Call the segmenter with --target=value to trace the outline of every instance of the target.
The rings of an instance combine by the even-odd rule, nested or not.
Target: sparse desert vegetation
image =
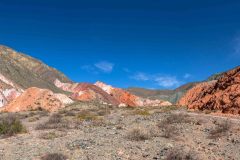
[[[150,133],[146,130],[142,128],[134,128],[130,130],[127,135],[126,138],[133,141],[142,141],[150,139],[151,137]]]
[[[0,7],[0,74],[0,160],[240,160],[240,0],[87,0],[0,0]]]
[[[67,160],[67,157],[65,155],[58,153],[54,153],[52,154],[48,154],[41,158],[41,160]]]
[[[38,125],[36,128],[38,130],[54,129],[67,129],[69,128],[69,124],[68,121],[64,120],[62,115],[57,113],[52,115],[51,115],[48,120],[47,122],[39,124]]]
[[[0,136],[12,136],[19,133],[23,133],[26,132],[26,129],[22,123],[17,117],[15,114],[9,114],[5,115],[1,115],[0,118]]]
[[[167,117],[157,124],[158,128],[162,131],[162,136],[166,138],[174,138],[179,135],[179,131],[178,124],[186,123],[190,123],[190,117],[186,114],[174,114],[170,113]]]
[[[196,153],[195,154],[192,150],[186,151],[185,151],[181,148],[173,148],[173,149],[169,151],[165,160],[198,160]]]
[[[171,107],[169,110],[164,107],[121,108],[104,105],[96,105],[93,103],[79,103],[65,108],[53,114],[48,114],[41,112],[26,112],[16,113],[14,117],[20,117],[19,120],[12,120],[8,122],[16,122],[23,125],[28,130],[27,134],[16,135],[13,137],[0,139],[0,156],[4,159],[21,159],[25,157],[29,157],[29,159],[67,159],[77,159],[81,160],[90,159],[126,159],[141,160],[146,159],[153,160],[171,160],[230,159],[237,160],[240,155],[237,149],[240,145],[239,131],[238,127],[240,119],[236,118],[229,119],[225,118],[197,112],[189,112],[182,108]],[[5,113],[0,117],[12,115]],[[62,153],[60,154],[48,154],[50,153]],[[31,150],[31,152],[26,152],[26,150]],[[21,146],[24,142],[24,147]]]
[[[209,134],[209,138],[215,139],[219,138],[223,136],[226,136],[229,131],[230,131],[232,123],[231,125],[231,122],[229,120],[225,120],[225,121],[219,123],[218,122],[214,128],[210,130]]]

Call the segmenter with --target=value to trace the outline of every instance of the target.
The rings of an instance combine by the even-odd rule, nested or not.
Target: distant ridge
[[[6,78],[11,81],[16,85],[23,89],[26,89],[32,87],[37,87],[42,88],[49,89],[55,92],[63,92],[58,88],[54,85],[55,78],[56,79],[58,79],[62,81],[62,82],[66,82],[70,83],[72,81],[64,75],[64,74],[53,68],[34,58],[29,56],[22,53],[20,53],[8,47],[1,45],[0,46],[0,74],[4,76]],[[5,84],[4,87],[7,87],[5,83],[0,79],[0,83],[3,88],[3,84]]]
[[[129,92],[136,95],[144,98],[155,99],[159,99],[168,101],[174,104],[190,89],[195,86],[198,82],[194,82],[192,83],[188,83],[184,85],[183,85],[178,88],[174,90],[155,90],[140,88],[136,87],[132,87],[125,89]]]

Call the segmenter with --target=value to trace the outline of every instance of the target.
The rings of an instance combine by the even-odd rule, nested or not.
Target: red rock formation
[[[119,105],[119,102],[113,97],[106,92],[104,91],[100,88],[92,84],[86,83],[80,83],[72,90],[73,94],[71,97],[76,100],[85,101],[98,101],[103,102],[109,104],[115,105]]]
[[[200,84],[196,86],[190,90],[180,99],[179,104],[180,105],[188,106],[188,108],[192,109],[207,110],[211,110],[220,111],[223,113],[240,114],[240,67],[238,67],[234,69],[223,74],[219,80],[210,82],[205,82]]]
[[[63,83],[58,80],[55,80],[55,85],[59,88],[63,89],[65,91],[72,92],[73,94],[71,97],[76,100],[85,101],[96,101],[104,103],[113,105],[126,106],[136,107],[139,106],[164,106],[171,105],[171,103],[159,100],[154,100],[144,99],[134,95],[124,90],[119,88],[115,88],[109,85],[105,84],[101,82],[97,82],[93,85],[94,84],[84,83]]]
[[[217,81],[211,81],[209,82],[205,82],[197,84],[196,86],[191,89],[179,100],[178,104],[183,106],[187,106],[191,109],[194,109],[195,107],[194,102],[197,102],[200,98],[201,97],[205,96],[205,94],[209,89],[210,88],[214,86],[216,82]]]
[[[64,104],[56,97],[52,91],[45,89],[41,89],[33,87],[28,89],[21,95],[4,107],[3,106],[2,111],[9,112],[17,112],[24,111],[41,109],[46,110],[52,112],[52,111],[56,111],[59,109],[64,107]]]
[[[112,96],[119,101],[119,102],[123,107],[124,105],[127,106],[135,107],[140,106],[166,106],[171,105],[171,103],[159,100],[152,100],[141,98],[130,93],[124,90],[119,88],[115,88],[109,85],[105,84],[101,82],[96,82],[95,85],[101,88]]]
[[[129,106],[133,107],[141,105],[137,102],[139,102],[139,97],[138,97],[134,95],[129,93],[130,92],[125,91],[122,89],[118,88],[114,88],[111,86],[104,83],[98,81],[94,84],[99,87],[105,91],[119,101],[120,104],[124,104],[125,106]]]
[[[114,88],[111,92],[110,94],[115,98],[121,103],[126,105],[129,106],[133,107],[140,106],[140,102],[139,104],[140,98],[134,95],[130,94],[130,93],[123,90],[122,89]]]

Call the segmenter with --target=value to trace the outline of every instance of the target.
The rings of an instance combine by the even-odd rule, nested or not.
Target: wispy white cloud
[[[154,79],[154,80],[159,86],[167,88],[170,87],[175,87],[180,85],[180,81],[176,79],[178,78],[171,76],[159,76]]]
[[[113,68],[114,68],[114,64],[110,62],[104,61],[100,61],[102,62],[99,62],[93,65],[95,66],[95,67],[104,72],[108,73],[112,72]]]
[[[151,79],[151,76],[148,75],[144,73],[140,72],[137,73],[130,78],[140,81],[147,81]]]
[[[160,74],[148,74],[141,72],[137,72],[139,73],[134,74],[131,78],[138,81],[148,81],[152,82],[161,87],[168,88],[176,87],[180,85],[181,84],[181,80],[180,82],[175,76],[164,75]]]
[[[101,61],[92,65],[85,65],[81,67],[81,69],[91,73],[97,74],[101,72],[107,73],[111,73],[113,71],[114,65],[113,63],[106,61]]]
[[[185,79],[189,79],[188,78],[192,77],[192,75],[188,73],[187,73],[183,76]]]
[[[86,71],[90,73],[97,74],[98,74],[98,73],[95,67],[91,65],[85,65],[81,67],[81,69]]]

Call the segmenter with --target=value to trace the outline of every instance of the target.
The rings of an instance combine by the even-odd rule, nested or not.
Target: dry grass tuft
[[[174,106],[165,106],[161,107],[161,111],[164,112],[169,112],[173,111],[178,110],[181,108],[177,106],[172,105]]]
[[[165,160],[198,160],[196,153],[194,153],[194,152],[190,150],[191,151],[186,152],[181,149],[177,148],[173,149],[168,153],[168,154]]]
[[[163,128],[161,128],[162,133],[162,137],[167,138],[175,137],[179,135],[179,132],[177,127],[173,125],[167,125]]]
[[[214,139],[216,139],[226,135],[231,128],[232,125],[230,121],[228,120],[225,121],[221,123],[217,124],[216,123],[216,127],[212,129],[209,133],[209,138]]]
[[[41,158],[41,160],[67,160],[68,159],[65,155],[58,153],[54,153],[52,154],[48,154]]]
[[[161,129],[162,133],[162,136],[166,138],[169,138],[174,137],[178,135],[179,135],[179,131],[177,127],[176,128],[175,124],[188,123],[190,123],[191,122],[188,115],[184,114],[171,114],[159,123],[157,125],[158,128]]]
[[[177,123],[175,124],[179,123],[177,124],[186,123],[191,123],[191,121],[189,115],[181,113],[177,114],[171,114],[162,122],[168,124],[172,124]]]
[[[132,141],[144,141],[150,139],[151,137],[150,133],[143,129],[139,128],[135,128],[130,131],[128,133],[126,137],[128,139]]]
[[[147,116],[151,115],[148,110],[137,110],[133,113],[136,115]]]
[[[50,140],[52,140],[56,138],[62,137],[66,135],[65,133],[52,132],[48,132],[46,133],[42,133],[40,136],[41,139]]]
[[[0,118],[0,135],[8,136],[12,136],[19,133],[23,133],[26,132],[26,129],[21,122],[16,116],[15,114],[6,114],[8,115],[2,116]]]
[[[53,114],[46,123],[40,124],[35,128],[38,130],[53,129],[66,129],[70,128],[70,125],[68,121],[64,120],[62,115],[57,113],[55,114]]]
[[[79,112],[76,116],[77,119],[81,121],[96,121],[100,119],[101,119],[102,115],[101,117],[98,112],[94,111],[86,110],[82,110],[84,111]],[[100,113],[101,115],[104,113]]]

